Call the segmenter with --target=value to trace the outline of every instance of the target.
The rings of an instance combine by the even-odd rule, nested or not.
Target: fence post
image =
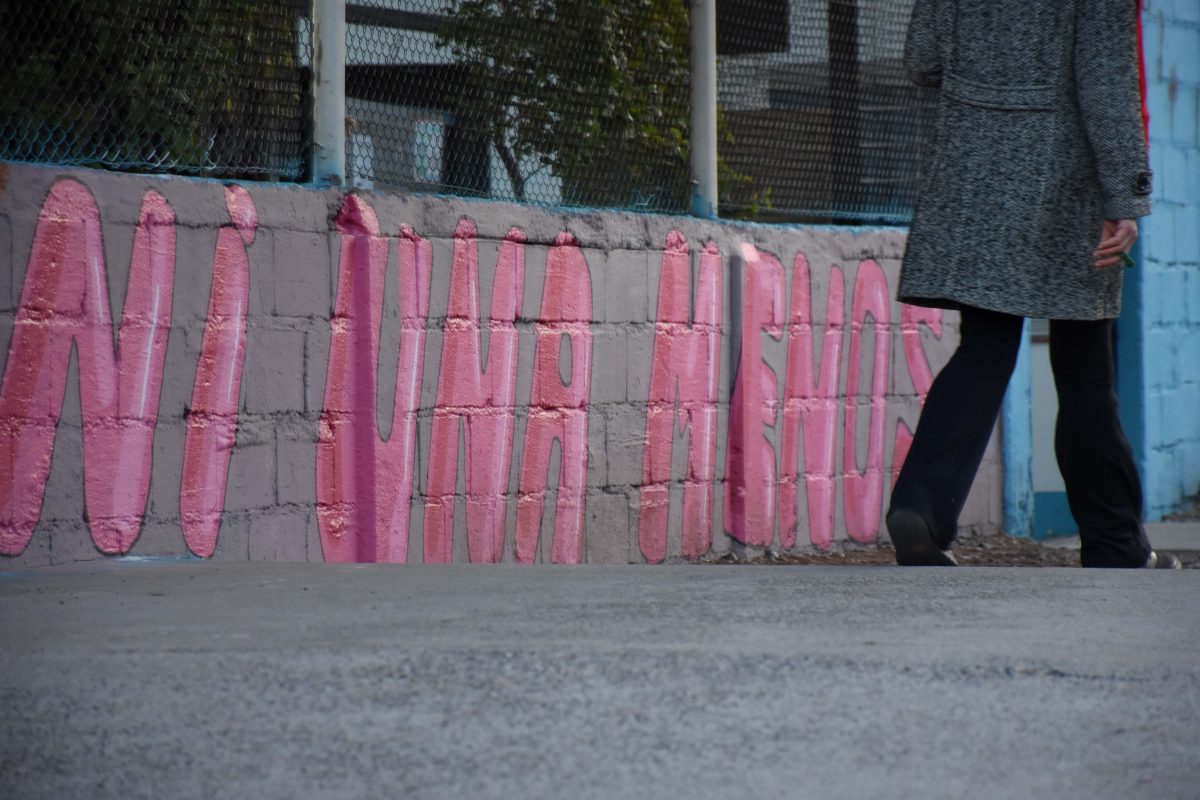
[[[346,136],[345,71],[346,47],[345,0],[313,0],[314,49],[313,64],[313,182],[343,184],[346,168]]]
[[[691,80],[690,159],[692,193],[691,208],[692,214],[699,217],[714,219],[718,216],[717,139],[716,0],[692,0],[690,7],[690,76]]]

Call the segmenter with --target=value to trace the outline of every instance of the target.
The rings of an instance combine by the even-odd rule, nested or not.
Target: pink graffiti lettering
[[[687,239],[674,230],[668,235],[662,259],[646,421],[638,529],[640,551],[647,560],[655,563],[665,558],[668,526],[673,423],[676,418],[681,432],[691,429],[683,503],[682,550],[685,557],[696,558],[709,551],[712,537],[717,435],[717,408],[723,284],[721,257],[715,243],[707,242],[701,253],[695,297],[695,321],[689,325],[691,274]]]
[[[471,221],[461,221],[455,234],[448,311],[443,338],[436,407],[433,415],[424,521],[424,553],[426,562],[451,562],[460,420],[465,430],[468,554],[472,562],[498,562],[502,556],[505,527],[505,493],[509,479],[515,411],[515,386],[519,338],[514,323],[521,309],[524,275],[524,234],[512,229],[500,246],[492,294],[487,361],[481,361],[477,228]]]
[[[824,328],[822,340],[819,379],[815,379],[813,340],[815,335],[812,307],[812,281],[807,257],[799,253],[794,261],[788,335],[787,371],[785,380],[780,478],[780,536],[783,547],[795,546],[799,518],[798,509],[800,436],[803,431],[803,470],[806,492],[810,542],[824,550],[832,543],[835,511],[835,435],[838,412],[838,388],[845,312],[844,279],[841,269],[835,266],[830,269]]]
[[[162,195],[146,192],[134,238],[127,291],[115,351],[99,211],[89,190],[78,182],[65,179],[53,185],[40,211],[0,393],[0,552],[14,556],[27,546],[39,518],[62,403],[72,342],[78,350],[84,453],[84,494],[93,542],[103,553],[126,553],[138,537],[146,504],[163,367],[171,316],[175,255],[174,215]]]
[[[942,334],[942,310],[901,304],[901,337],[907,368],[920,403],[923,405],[934,379],[928,358],[921,344],[920,325],[925,324],[938,339]],[[913,432],[903,420],[897,420],[893,458],[892,481],[896,479],[912,444]]]
[[[185,541],[190,551],[199,556],[211,556],[215,549],[222,518],[229,463],[236,440],[238,402],[245,353],[247,308],[249,291],[249,266],[246,247],[253,243],[257,226],[257,212],[247,192],[239,187],[230,186],[225,188],[225,202],[232,224],[219,230],[213,263],[213,277],[208,310],[187,422],[180,495],[180,516]]]
[[[761,254],[750,244],[742,244],[745,292],[740,361],[731,398],[726,464],[725,527],[731,537],[746,544],[769,545],[773,539],[775,518],[774,499],[776,480],[775,451],[762,428],[775,426],[777,414],[777,381],[774,372],[763,360],[761,334],[765,332],[775,339],[782,339],[784,323],[784,269],[774,256]]]
[[[516,560],[525,563],[534,561],[543,513],[547,477],[553,439],[560,441],[561,459],[551,554],[553,563],[580,563],[583,554],[584,506],[588,450],[588,409],[591,369],[591,285],[587,262],[574,239],[569,234],[561,234],[548,255],[540,316],[537,328],[533,375],[519,483],[516,540]],[[562,346],[570,347],[571,373],[566,383],[560,378],[559,359]]]
[[[885,274],[875,261],[867,260],[860,263],[855,283],[845,404],[844,449],[844,513],[848,536],[855,541],[873,543],[878,533],[883,501],[883,450],[887,411],[886,404],[889,370],[889,342],[890,300]],[[861,338],[868,314],[871,318],[875,336],[870,401],[867,460],[865,470],[858,469],[857,445],[857,423],[859,372],[861,364]]]
[[[316,467],[318,520],[325,559],[338,562],[403,562],[407,559],[410,504],[414,480],[416,431],[432,264],[431,245],[404,226],[398,240],[398,286],[401,326],[391,433],[383,442],[377,428],[377,363],[389,240],[381,235],[375,212],[359,196],[347,196],[336,222],[342,241],[324,405],[319,426]]]

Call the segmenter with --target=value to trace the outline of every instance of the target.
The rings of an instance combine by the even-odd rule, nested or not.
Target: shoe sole
[[[957,562],[952,553],[940,549],[934,541],[927,524],[921,516],[911,511],[899,510],[889,514],[885,522],[896,552],[897,564],[904,566],[958,566]]]

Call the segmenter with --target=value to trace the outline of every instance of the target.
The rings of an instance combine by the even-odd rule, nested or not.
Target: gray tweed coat
[[[1114,318],[1120,311],[1122,268],[1095,269],[1090,255],[1099,242],[1103,220],[1140,217],[1150,213],[1150,175],[1141,118],[1137,66],[1135,0],[916,0],[905,50],[905,66],[914,83],[939,89],[937,127],[924,161],[920,192],[906,248],[898,293],[902,302],[953,309],[963,304],[1028,317],[1060,319]]]

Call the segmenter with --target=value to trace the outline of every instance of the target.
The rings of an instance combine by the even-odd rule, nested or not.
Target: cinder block
[[[654,351],[656,339],[656,327],[652,323],[620,326],[624,332],[625,348],[626,396],[629,402],[635,405],[641,405],[649,402],[653,365]],[[719,380],[719,384],[726,383],[728,372],[723,372]]]
[[[1180,404],[1179,399],[1180,392],[1176,390],[1165,390],[1156,393],[1157,411],[1162,417],[1161,427],[1162,433],[1162,439],[1158,442],[1151,442],[1150,447],[1156,448],[1173,446],[1180,441],[1180,432],[1178,424],[1180,418],[1175,415]]]
[[[1176,84],[1175,101],[1170,110],[1170,130],[1172,141],[1186,147],[1194,147],[1196,143],[1195,133],[1197,124],[1197,93],[1195,84],[1190,86],[1185,79]],[[1194,83],[1200,82],[1200,69],[1195,74]],[[1200,49],[1200,34],[1194,46]]]
[[[308,512],[294,509],[273,509],[251,513],[249,521],[249,535],[248,558],[253,561],[307,561]]]
[[[1192,326],[1200,324],[1200,271],[1192,269],[1187,271],[1186,279],[1187,303],[1187,318]]]
[[[1186,442],[1189,434],[1196,426],[1197,413],[1200,408],[1197,404],[1200,394],[1195,387],[1190,388],[1181,388],[1163,395],[1164,406],[1163,411],[1165,416],[1166,424],[1172,427],[1174,441],[1181,443]]]
[[[1161,271],[1161,311],[1160,322],[1166,326],[1180,325],[1186,323],[1187,317],[1186,307],[1187,303],[1187,273],[1183,267],[1173,267]]]
[[[650,273],[647,251],[619,250],[609,253],[605,275],[603,316],[598,309],[593,308],[593,317],[609,322],[629,322],[642,323],[654,319],[648,300]],[[658,270],[653,271],[657,279]]]
[[[1163,28],[1161,34],[1161,55],[1165,80],[1196,80],[1196,76],[1200,76],[1200,31],[1195,27],[1182,24],[1183,20],[1181,16],[1177,16],[1171,25],[1169,21]]]
[[[0,313],[0,376],[2,376],[4,371],[7,367],[7,359],[14,326],[14,316],[7,313]]]
[[[606,485],[607,479],[606,422],[604,414],[594,406],[588,410],[588,449],[587,486],[598,488]]]
[[[175,520],[147,519],[143,524],[140,534],[129,553],[132,556],[145,556],[179,558],[186,558],[189,554],[179,522]]]
[[[159,421],[183,419],[191,402],[204,332],[203,325],[194,322],[191,326],[173,325],[168,334],[168,343],[163,366],[163,373],[158,405]]]
[[[251,413],[302,412],[305,408],[304,384],[305,380],[305,334],[301,331],[252,328],[248,331],[243,379],[245,409]]]
[[[1140,276],[1130,276],[1129,280],[1140,278],[1142,285],[1142,307],[1143,325],[1148,328],[1160,325],[1162,318],[1162,267],[1155,263],[1147,263],[1142,266]]]
[[[107,556],[95,546],[89,526],[82,520],[61,520],[48,520],[39,524],[34,534],[34,539],[48,534],[50,542],[50,560],[52,564],[67,564],[102,559]]]
[[[249,559],[249,514],[229,511],[227,505],[227,509],[223,516],[215,550],[211,558],[215,561],[245,561]]]
[[[112,319],[114,326],[119,324],[127,293],[131,268],[133,245],[136,229],[134,225],[125,224],[113,221],[106,217],[102,206],[101,213],[101,221],[103,233],[104,268]],[[180,269],[177,262],[176,273]]]
[[[314,416],[323,410],[325,389],[330,353],[331,331],[328,323],[318,321],[305,331],[303,384],[304,388],[304,410],[307,415]]]
[[[333,187],[318,192],[307,186],[282,183],[258,184],[249,190],[257,211],[259,228],[304,231],[320,231],[332,229],[332,221],[336,216],[343,194],[341,189]]]
[[[290,266],[280,262],[274,258],[274,231],[260,228],[257,232],[253,243],[244,247],[248,260],[248,292],[247,313],[252,318],[270,317],[274,312],[275,288],[276,282],[284,282]],[[240,239],[235,246],[241,245]]]
[[[413,564],[421,564],[424,560],[424,518],[426,498],[417,494],[414,490],[414,495],[411,499],[409,506],[409,533],[406,563]],[[312,548],[310,544],[310,560],[315,560],[312,554]]]
[[[1144,434],[1146,444],[1151,447],[1162,441],[1163,434],[1163,417],[1157,401],[1157,394],[1151,395],[1148,391],[1145,403]],[[1148,476],[1143,476],[1143,481],[1148,481]]]
[[[607,486],[612,487],[641,485],[646,422],[644,408],[626,404],[605,407],[606,429]]]
[[[1176,262],[1175,235],[1175,208],[1165,203],[1156,200],[1154,213],[1142,220],[1143,251],[1147,261],[1160,263],[1164,265]]]
[[[516,406],[524,408],[530,403],[532,395],[532,381],[533,377],[535,352],[538,336],[535,326],[525,323],[521,323],[518,328],[518,353],[516,375],[516,380],[514,388],[514,402]]]
[[[325,562],[320,534],[318,513],[314,512],[308,516],[306,523],[306,559],[311,562]],[[410,528],[410,553],[411,551],[411,526]],[[413,561],[410,556],[410,563]]]
[[[1163,328],[1153,328],[1145,333],[1145,359],[1144,366],[1148,388],[1152,391],[1167,389],[1176,385],[1177,377],[1175,369],[1172,332]]]
[[[586,564],[630,564],[630,531],[633,527],[630,520],[629,502],[624,494],[593,490],[586,494],[586,527],[585,542]]]
[[[1179,210],[1173,215],[1174,227],[1175,258],[1177,262],[1194,270],[1200,263],[1200,147],[1188,153],[1188,182],[1187,193],[1192,199],[1190,205]]]
[[[226,494],[226,511],[238,511],[267,508],[275,504],[275,449],[273,443],[269,443],[244,446],[240,444],[235,449],[231,458],[229,478]]]
[[[527,243],[523,248],[525,267],[522,288],[520,320],[535,322],[541,318],[548,255],[551,249],[547,246]],[[481,300],[487,300],[480,305],[481,312],[485,317],[491,308],[490,293],[486,295],[481,294]],[[480,261],[480,272],[494,272],[495,258],[488,262]]]
[[[316,469],[315,465],[317,444],[315,434],[311,441],[289,439],[279,436],[276,443],[277,459],[277,502],[283,505],[297,505],[314,509],[316,500]]]
[[[421,383],[420,408],[424,410],[432,410],[436,405],[444,335],[440,327],[427,330],[425,341],[425,353]]]
[[[186,437],[186,423],[181,419],[160,420],[155,430],[149,492],[146,514],[162,519],[178,520],[180,509],[179,503],[182,475],[182,466]]]
[[[1181,333],[1176,343],[1178,356],[1180,384],[1184,387],[1191,387],[1192,392],[1200,392],[1200,316],[1195,323],[1186,328]],[[1200,394],[1196,398],[1198,411],[1200,411]],[[1200,423],[1200,412],[1194,415]]]
[[[1181,146],[1173,144],[1161,144],[1164,173],[1161,177],[1163,184],[1164,199],[1168,202],[1184,205],[1188,202],[1187,191],[1189,178],[1187,172],[1187,153]]]
[[[431,254],[432,258],[428,321],[433,322],[443,320],[447,314],[449,293],[453,268],[454,240],[445,238],[435,238],[430,240]],[[488,303],[481,303],[481,309],[490,309],[490,297]]]
[[[178,226],[176,230],[176,261],[174,273],[174,288],[172,304],[172,326],[183,326],[189,329],[202,327],[208,314],[213,274],[213,256],[215,248],[216,236],[214,231]],[[198,348],[200,339],[195,341]]]
[[[625,332],[628,326],[602,324],[593,326],[590,386],[590,401],[592,405],[605,403],[624,402],[627,398],[627,377],[630,367],[627,358]]]
[[[84,474],[82,432],[78,427],[60,424],[56,433],[48,478],[44,492],[41,510],[41,520],[64,520],[80,524],[84,519]]]
[[[51,528],[56,527],[61,523],[41,523],[36,527],[33,535],[23,550],[18,555],[0,555],[0,572],[16,571],[27,568],[46,566],[52,564],[51,551]],[[85,527],[80,523],[75,523],[73,527]]]
[[[325,232],[277,231],[274,235],[273,269],[274,275],[274,314],[284,316],[329,318],[332,310],[330,279],[329,238]]]
[[[1152,110],[1164,107],[1160,101],[1156,103],[1155,91],[1162,91],[1158,84],[1149,83],[1147,87],[1147,105],[1152,111],[1150,121],[1150,140],[1149,158],[1151,169],[1154,175],[1151,198],[1157,212],[1144,220],[1151,223],[1157,214],[1158,205],[1165,200],[1163,174],[1164,164],[1163,143],[1169,138],[1170,128],[1169,119],[1160,119]]]

